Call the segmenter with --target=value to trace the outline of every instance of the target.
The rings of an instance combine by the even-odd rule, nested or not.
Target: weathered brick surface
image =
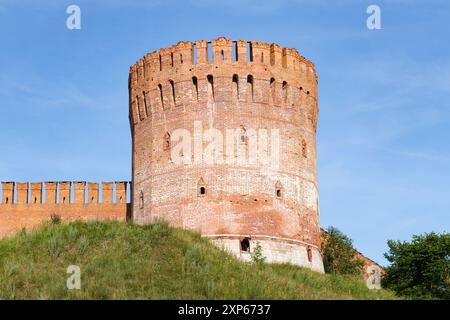
[[[147,54],[130,68],[129,84],[130,102],[130,120],[133,144],[133,219],[139,223],[149,223],[160,217],[174,225],[197,230],[206,235],[236,235],[236,237],[258,235],[298,241],[291,249],[292,257],[301,255],[300,251],[310,245],[317,253],[320,245],[316,162],[317,92],[317,78],[313,63],[301,56],[296,50],[254,41],[233,41],[223,38],[208,41],[180,42],[172,47]],[[201,121],[204,130],[215,127],[225,136],[226,129],[277,129],[280,133],[281,147],[279,169],[256,163],[245,162],[239,164],[198,162],[182,165],[174,162],[170,154],[175,141],[167,148],[166,141],[176,130],[184,129],[194,134],[194,121]],[[280,255],[266,243],[267,254],[280,261],[289,260],[289,248]],[[193,135],[192,152],[195,159],[194,144],[207,146],[202,137]],[[199,196],[199,181],[205,184],[206,194]],[[277,185],[281,186],[280,198],[276,193]],[[321,269],[321,258],[314,269]],[[292,258],[303,265],[302,258]],[[296,246],[303,247],[297,251]]]

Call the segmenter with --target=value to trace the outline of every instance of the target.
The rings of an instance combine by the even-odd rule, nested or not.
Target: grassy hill
[[[290,265],[263,265],[244,263],[218,248],[196,233],[169,227],[163,223],[145,226],[116,222],[75,222],[67,224],[46,224],[37,230],[29,233],[22,232],[11,238],[0,240],[0,299],[7,299],[390,299],[396,297],[391,293],[383,290],[369,291],[359,277],[324,275]],[[81,290],[68,290],[65,285],[69,275],[65,272],[70,264],[81,267]]]

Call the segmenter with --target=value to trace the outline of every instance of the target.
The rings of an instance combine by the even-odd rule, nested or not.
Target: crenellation
[[[57,202],[57,182],[45,182],[45,203],[48,204],[56,204]]]
[[[60,182],[58,183],[59,189],[59,204],[70,204],[71,202],[71,182],[65,181],[64,182]]]
[[[19,182],[16,183],[17,193],[17,199],[16,203],[19,204],[27,204],[28,202],[28,198],[29,186],[28,182],[25,183]]]
[[[73,182],[74,194],[74,198],[73,203],[78,204],[84,204],[86,201],[85,196],[86,182]]]
[[[114,185],[113,182],[102,182],[102,203],[105,204],[112,204],[113,202],[113,189]]]
[[[212,47],[213,53],[212,51],[213,61],[215,63],[219,63],[228,62],[228,63],[232,61],[232,48],[233,42],[223,37],[221,37],[211,41]]]
[[[207,63],[208,61],[208,42],[203,40],[197,40],[195,45],[196,47],[196,59],[195,64],[200,64]]]
[[[2,204],[5,205],[9,205],[14,204],[15,188],[15,183],[13,182],[2,182]]]
[[[279,68],[283,67],[282,56],[282,48],[277,44],[271,44],[270,47],[270,63],[272,66],[279,67]]]
[[[269,44],[263,42],[257,41],[251,41],[254,59],[252,61],[268,65],[272,64],[271,63],[271,48]]]
[[[126,203],[127,201],[127,188],[128,182],[122,181],[117,181],[119,182],[115,182],[116,188],[116,203]]]
[[[99,202],[99,185],[98,183],[88,182],[88,204],[98,204]]]
[[[41,204],[42,202],[42,195],[43,183],[41,182],[37,182],[39,183],[30,183],[30,204]]]

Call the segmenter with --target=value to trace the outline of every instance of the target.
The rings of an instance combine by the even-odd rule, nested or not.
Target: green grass
[[[22,232],[11,238],[0,240],[0,299],[391,299],[396,297],[386,290],[372,291],[367,289],[363,281],[359,277],[325,275],[290,265],[274,265],[245,263],[216,247],[196,233],[169,227],[163,223],[144,226],[117,222],[75,222],[66,224],[45,224],[37,230],[29,233]],[[78,265],[81,269],[81,290],[67,290],[66,283],[69,276],[66,272],[69,265]]]

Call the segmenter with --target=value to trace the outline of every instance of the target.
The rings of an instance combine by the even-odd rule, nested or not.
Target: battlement
[[[47,204],[51,205],[56,204],[62,205],[89,204],[125,204],[130,202],[127,199],[130,183],[125,181],[113,182],[102,182],[100,190],[99,183],[87,182],[73,182],[63,181],[61,182],[39,182],[35,183],[9,182],[2,182],[1,201],[0,205],[38,205]]]
[[[281,107],[288,108],[301,112],[309,112],[314,128],[316,127],[317,99],[317,75],[313,63],[304,57],[295,49],[258,41],[232,40],[221,37],[210,41],[200,40],[194,42],[182,41],[169,48],[164,48],[147,54],[130,67],[129,79],[130,115],[131,124],[135,125],[151,117],[160,117],[164,112],[165,116],[173,111],[188,111],[196,107],[222,103],[239,105],[245,108],[245,103],[257,103],[269,107]]]

